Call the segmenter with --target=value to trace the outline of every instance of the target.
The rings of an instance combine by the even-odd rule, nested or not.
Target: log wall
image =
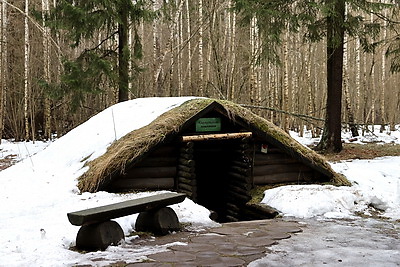
[[[197,183],[195,171],[194,150],[194,142],[183,142],[180,151],[178,160],[177,173],[177,187],[178,191],[184,193],[190,197],[193,201],[197,201]]]
[[[227,186],[226,199],[226,221],[240,221],[242,218],[243,209],[248,201],[251,199],[250,192],[252,185],[252,162],[253,150],[249,143],[249,138],[243,138],[237,146],[233,150],[229,152],[232,160],[229,166],[227,175],[228,177],[226,185]]]
[[[254,161],[253,179],[254,185],[261,185],[285,183],[289,183],[294,182],[299,183],[308,182],[314,180],[315,175],[315,171],[298,160],[284,153],[280,150],[269,145],[266,153],[261,152],[261,143],[257,143],[256,146]]]
[[[175,181],[177,174],[178,150],[175,145],[165,145],[158,148],[141,161],[134,166],[133,166],[124,174],[115,179],[110,186],[111,190],[109,191],[116,191],[121,192],[121,191],[144,190],[173,190],[175,187]]]

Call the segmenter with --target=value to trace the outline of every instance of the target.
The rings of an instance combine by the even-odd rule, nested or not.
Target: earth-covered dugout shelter
[[[262,219],[260,208],[248,203],[251,198],[250,190],[256,186],[289,183],[313,183],[328,182],[338,185],[350,185],[346,178],[334,172],[324,158],[310,149],[303,146],[278,127],[247,109],[231,102],[205,98],[194,98],[166,112],[144,127],[133,131],[111,144],[106,153],[98,158],[88,163],[89,169],[79,179],[78,187],[82,191],[94,192],[98,191],[121,192],[140,190],[171,190],[185,193],[195,202],[215,212],[220,222],[253,219]],[[132,115],[132,121],[137,116],[145,116],[145,114]]]

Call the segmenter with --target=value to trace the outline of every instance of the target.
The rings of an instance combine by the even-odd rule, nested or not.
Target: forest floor
[[[376,143],[360,144],[345,143],[343,146],[343,150],[339,153],[334,153],[322,154],[329,161],[337,162],[341,160],[364,159],[371,159],[379,157],[394,156],[400,156],[400,144],[380,144]]]

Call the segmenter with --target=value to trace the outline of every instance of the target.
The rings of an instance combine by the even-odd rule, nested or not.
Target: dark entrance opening
[[[229,175],[230,169],[236,156],[234,152],[238,147],[238,140],[226,140],[224,141],[208,141],[196,142],[194,146],[194,159],[196,164],[197,196],[197,202],[210,210],[212,210],[216,216],[215,220],[221,222],[230,221],[227,217],[229,215],[227,211],[229,202],[231,204],[233,196],[230,192],[232,178]]]
[[[196,202],[214,212],[212,218],[219,222],[239,221],[243,219],[242,212],[247,202],[251,199],[250,192],[252,181],[252,156],[253,150],[250,144],[251,136],[243,138],[217,139],[186,142],[181,151],[178,170],[178,189],[186,193]]]

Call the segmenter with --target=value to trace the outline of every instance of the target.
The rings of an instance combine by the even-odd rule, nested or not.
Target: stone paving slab
[[[302,232],[301,225],[296,222],[286,221],[279,219],[266,220],[239,222],[222,224],[221,227],[208,229],[202,232],[182,232],[153,239],[140,239],[133,242],[145,245],[163,245],[176,242],[180,242],[184,245],[171,245],[167,251],[148,255],[146,262],[137,263],[133,263],[126,265],[131,267],[138,266],[172,266],[176,267],[181,266],[245,266],[249,263],[264,256],[269,251],[268,247],[273,245],[282,239],[290,238],[291,234]]]

